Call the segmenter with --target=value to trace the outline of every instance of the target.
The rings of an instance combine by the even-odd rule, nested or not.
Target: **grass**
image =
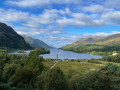
[[[84,73],[88,72],[92,70],[97,69],[103,66],[104,65],[92,63],[84,62],[60,62],[58,63],[57,63],[55,67],[59,67],[64,73],[66,75],[68,75],[69,71],[71,70],[77,73],[83,74]]]
[[[120,63],[108,62],[109,61],[95,60],[90,62],[87,60],[83,61],[85,60],[81,60],[80,62],[74,61],[75,62],[69,61],[70,62],[64,61],[59,61],[56,65],[55,67],[59,67],[64,73],[66,76],[69,75],[70,71],[72,71],[72,73],[79,74],[84,74],[91,71],[97,70],[109,63],[111,63],[116,64],[120,66]],[[52,67],[53,66],[55,62],[51,61],[47,61],[42,63],[48,68]]]
[[[42,63],[46,66],[45,67],[49,68],[53,66],[55,63],[55,62],[50,61],[48,62],[44,62]]]

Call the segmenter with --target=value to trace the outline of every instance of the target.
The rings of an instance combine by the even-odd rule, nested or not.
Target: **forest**
[[[45,49],[37,49],[33,51],[31,51],[29,55],[13,55],[2,53],[0,55],[0,89],[3,90],[26,90],[37,90],[35,89],[42,90],[119,90],[120,88],[119,84],[120,82],[120,76],[119,78],[120,72],[120,66],[119,66],[115,64],[109,63],[103,66],[98,70],[87,72],[83,74],[72,74],[75,72],[71,70],[68,74],[69,75],[65,75],[63,71],[58,67],[54,67],[53,69],[48,68],[44,63],[49,61],[47,59],[47,61],[41,57],[39,57],[39,54],[48,53],[49,53],[49,51]],[[106,57],[102,60],[108,61],[107,57]],[[115,60],[116,63],[116,61],[118,62],[120,61]],[[50,61],[51,63],[55,61]],[[114,61],[110,61],[113,62],[115,62]],[[95,61],[94,63],[96,63]]]

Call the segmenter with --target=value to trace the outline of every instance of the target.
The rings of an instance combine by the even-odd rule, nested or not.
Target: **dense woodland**
[[[71,73],[70,73],[66,76],[61,69],[57,67],[52,69],[46,67],[43,63],[45,60],[41,57],[39,57],[39,54],[48,53],[49,53],[49,50],[41,49],[37,49],[33,51],[31,51],[29,55],[14,55],[4,54],[0,54],[0,89],[11,89],[18,90],[16,89],[29,90],[33,90],[37,89],[42,90],[119,90],[120,88],[119,84],[120,82],[120,76],[119,78],[120,72],[120,67],[116,65],[112,64],[108,64],[97,71],[94,71],[88,72],[84,74],[72,74],[75,73],[71,71]],[[106,59],[107,57],[103,59],[104,60],[108,60],[110,59]],[[118,57],[117,60],[119,59]],[[117,62],[119,62],[118,60]]]

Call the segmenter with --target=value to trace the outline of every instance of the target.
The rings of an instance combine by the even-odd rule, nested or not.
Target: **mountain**
[[[32,49],[32,47],[28,44],[25,42],[24,38],[15,32],[13,28],[9,26],[4,23],[0,22],[0,48],[7,47],[5,48],[19,49]]]
[[[89,43],[98,42],[102,40],[102,38],[97,36],[95,37],[83,38],[82,38],[79,40],[74,43]]]
[[[23,36],[26,42],[30,45],[35,48],[40,48],[51,49],[54,48],[48,45],[42,41],[38,39],[34,39],[31,37],[24,35]]]
[[[82,38],[71,44],[65,46],[60,49],[73,51],[76,52],[83,53],[94,52],[92,51],[97,52],[109,52],[116,51],[120,51],[120,34],[112,34],[114,35],[109,35],[109,36],[102,38],[104,37],[96,37]]]

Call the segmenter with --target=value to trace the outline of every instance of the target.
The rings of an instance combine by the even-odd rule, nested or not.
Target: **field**
[[[74,72],[76,74],[83,74],[91,71],[98,70],[100,70],[98,69],[104,66],[109,63],[110,63],[110,62],[98,60],[88,61],[85,60],[85,61],[82,60],[81,62],[73,61],[75,62],[69,61],[59,61],[55,66],[55,67],[59,67],[64,73],[66,75],[67,75],[71,72]],[[46,61],[48,62],[43,62],[46,67],[48,68],[52,67],[55,63],[56,62],[50,61]],[[113,63],[119,65],[120,65],[119,63]]]
[[[53,66],[55,63],[56,62],[50,61],[46,61],[48,62],[44,62],[42,63],[46,66],[45,67],[49,68]]]
[[[75,72],[76,73],[82,74],[90,71],[90,70],[94,70],[99,68],[103,65],[99,64],[97,64],[85,62],[60,62],[58,63],[57,63],[56,67],[60,67],[61,69],[65,74],[66,75],[71,71]]]

